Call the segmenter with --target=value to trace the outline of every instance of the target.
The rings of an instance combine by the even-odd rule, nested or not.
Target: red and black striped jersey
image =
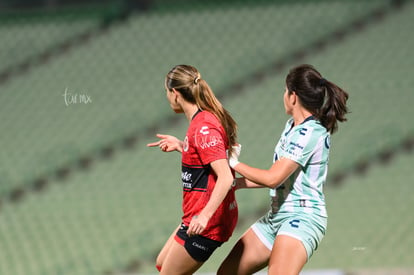
[[[182,206],[183,212],[182,222],[188,226],[193,216],[199,214],[209,200],[215,185],[217,177],[210,166],[211,162],[221,159],[227,159],[228,142],[224,129],[215,115],[207,111],[199,111],[191,121],[184,140],[182,156],[182,172],[183,202]],[[232,188],[223,201],[210,220],[202,235],[211,239],[223,242],[228,240],[232,233],[237,222],[238,212],[234,189]]]

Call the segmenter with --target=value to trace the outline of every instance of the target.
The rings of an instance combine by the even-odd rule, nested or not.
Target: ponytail
[[[338,127],[338,121],[343,122],[347,120],[344,114],[348,113],[348,109],[346,103],[349,97],[347,93],[335,84],[326,80],[325,87],[326,93],[325,97],[327,97],[324,103],[317,116],[322,124],[331,134],[337,131]]]
[[[232,151],[232,145],[235,145],[237,142],[237,124],[228,111],[224,108],[220,102],[216,97],[208,84],[204,79],[200,79],[194,88],[194,94],[196,103],[201,110],[205,110],[210,112],[214,114],[219,120],[225,131],[229,144],[229,148],[230,154]]]
[[[344,116],[349,112],[346,104],[349,94],[335,84],[323,78],[319,72],[311,65],[304,64],[296,67],[290,70],[286,78],[286,85],[289,93],[295,92],[304,108],[311,112],[332,135],[338,128],[338,121],[343,122],[347,120]]]
[[[197,69],[188,65],[177,65],[167,74],[165,86],[169,90],[176,89],[183,97],[187,101],[198,106],[199,109],[211,112],[218,118],[225,131],[227,137],[229,150],[230,154],[232,151],[232,145],[237,144],[237,124],[230,114],[222,105],[216,97],[208,84],[201,76]]]

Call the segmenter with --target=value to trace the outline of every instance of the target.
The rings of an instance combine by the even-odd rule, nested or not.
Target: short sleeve
[[[314,128],[310,127],[303,126],[295,130],[286,142],[286,143],[283,149],[283,154],[282,156],[290,159],[296,162],[304,167],[311,157],[317,145],[318,139],[314,137]]]
[[[226,150],[226,145],[224,141],[224,131],[215,125],[211,123],[207,122],[202,124],[196,129],[194,139],[194,144],[202,162],[205,165],[219,159],[227,159]]]

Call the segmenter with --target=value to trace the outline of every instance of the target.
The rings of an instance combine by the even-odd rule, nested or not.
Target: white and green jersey
[[[272,198],[272,213],[286,213],[290,212],[315,214],[322,217],[327,217],[325,202],[323,191],[323,186],[326,181],[327,176],[330,142],[330,134],[322,124],[311,116],[301,124],[293,127],[293,118],[289,119],[279,141],[275,147],[274,162],[282,158],[288,158],[298,163],[301,167],[287,179],[283,184],[276,188],[269,191]]]

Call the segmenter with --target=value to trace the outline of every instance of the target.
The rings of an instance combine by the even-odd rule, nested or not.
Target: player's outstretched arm
[[[183,144],[183,142],[174,136],[161,134],[157,134],[156,136],[160,139],[159,141],[147,144],[148,147],[159,147],[162,151],[166,152],[170,152],[175,151],[182,152]]]
[[[294,161],[287,158],[281,158],[276,161],[268,170],[256,168],[250,166],[244,163],[239,162],[232,168],[238,173],[246,178],[250,181],[270,188],[275,188],[280,185],[284,182],[298,169],[299,169],[300,165]]]

